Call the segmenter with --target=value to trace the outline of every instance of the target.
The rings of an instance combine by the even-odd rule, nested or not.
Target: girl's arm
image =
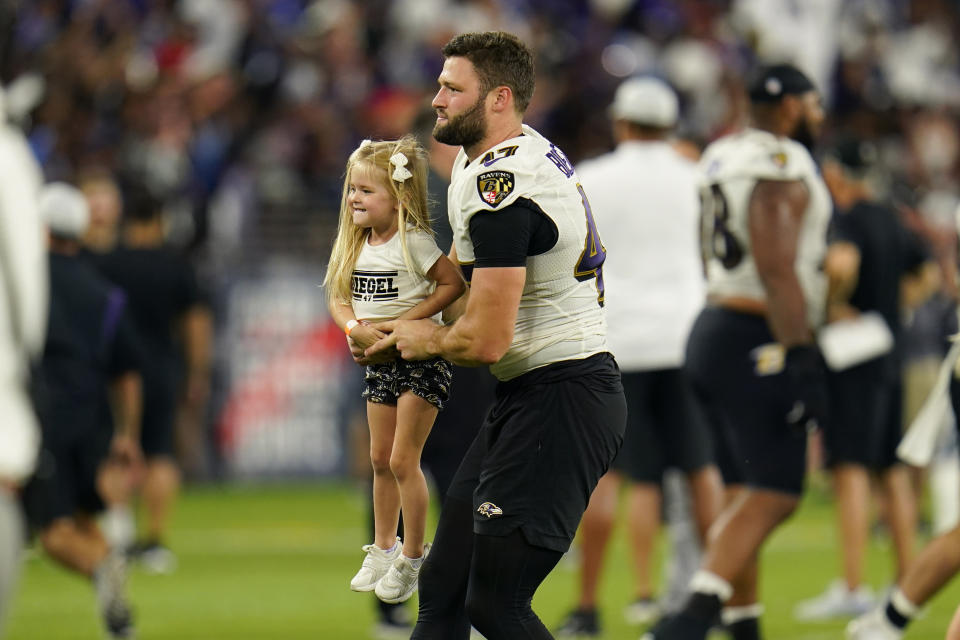
[[[427,277],[436,282],[436,288],[431,294],[419,303],[396,318],[406,320],[429,318],[440,312],[462,295],[466,288],[465,283],[459,270],[447,256],[441,255],[427,273]]]
[[[331,299],[328,305],[331,316],[336,324],[346,333],[348,340],[352,340],[358,347],[366,348],[386,335],[372,326],[363,322],[358,321],[350,304],[345,304]],[[347,325],[351,320],[358,323],[347,332]]]
[[[469,286],[467,286],[464,293],[452,303],[443,309],[443,323],[450,324],[458,318],[464,313],[469,295]],[[452,244],[448,258],[458,271],[463,280],[462,269],[459,264],[455,244]]]

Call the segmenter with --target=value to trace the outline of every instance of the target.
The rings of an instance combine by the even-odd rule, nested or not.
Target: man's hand
[[[140,445],[130,436],[123,434],[115,435],[111,443],[109,455],[114,461],[137,470],[144,464],[142,451]]]
[[[436,331],[442,326],[429,319],[419,320],[399,320],[380,323],[375,326],[388,335],[366,350],[364,355],[371,357],[392,348],[399,352],[402,358],[406,360],[422,360],[431,358],[437,355],[428,349]]]
[[[826,375],[826,365],[817,347],[812,344],[802,344],[789,348],[786,353],[785,372],[789,379],[796,402],[787,416],[788,423],[808,431],[817,427],[824,428],[829,418],[829,398]]]

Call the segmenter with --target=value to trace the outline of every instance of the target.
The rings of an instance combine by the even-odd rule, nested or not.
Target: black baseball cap
[[[826,155],[846,168],[856,172],[866,171],[873,167],[879,160],[879,152],[876,145],[871,141],[850,137],[838,139],[832,146]]]
[[[795,66],[788,64],[776,64],[778,65],[765,66],[757,70],[748,85],[748,94],[752,103],[777,103],[786,95],[799,95],[816,89],[811,80]]]
[[[864,178],[876,167],[880,160],[879,150],[873,142],[854,137],[844,136],[835,141],[824,154],[824,158],[838,163],[849,175],[859,178]]]

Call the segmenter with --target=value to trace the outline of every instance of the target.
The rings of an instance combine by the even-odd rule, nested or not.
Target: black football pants
[[[531,609],[531,601],[536,590],[562,557],[562,553],[529,544],[519,529],[505,536],[477,535],[473,533],[472,503],[449,495],[441,514],[434,545],[421,570],[419,581],[420,600],[418,621],[410,640],[465,640],[469,638],[471,624],[489,640],[540,640],[554,638]]]

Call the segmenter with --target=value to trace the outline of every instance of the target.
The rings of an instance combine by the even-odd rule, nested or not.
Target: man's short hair
[[[460,34],[451,39],[442,49],[443,58],[464,57],[472,63],[480,79],[482,96],[497,86],[508,86],[513,92],[516,109],[521,113],[525,111],[533,95],[535,81],[533,53],[515,36],[505,32],[480,32]]]

